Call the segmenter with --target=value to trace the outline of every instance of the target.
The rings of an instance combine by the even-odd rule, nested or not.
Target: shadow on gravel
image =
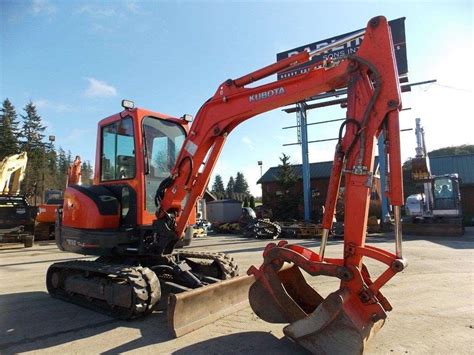
[[[0,295],[0,354],[11,354],[30,351],[35,351],[99,335],[120,327],[139,330],[140,337],[127,343],[122,344],[108,351],[115,354],[140,348],[144,346],[164,342],[172,339],[167,327],[166,314],[162,312],[155,312],[142,320],[124,321],[115,319],[51,297],[45,292],[29,292],[23,293]],[[118,338],[112,345],[125,341]]]
[[[33,352],[101,335],[103,346],[110,349],[103,354],[114,354],[137,350],[151,345],[163,343],[174,340],[167,328],[166,314],[162,312],[155,312],[141,320],[125,321],[117,320],[77,306],[52,298],[45,292],[29,292],[14,294],[0,295],[0,354],[15,354],[29,351]],[[211,354],[234,353],[260,354],[264,353],[279,354],[307,354],[304,349],[285,338],[279,339],[270,333],[254,331],[221,336],[187,346],[173,354]],[[112,337],[108,337],[105,333],[122,327],[128,336],[121,337],[121,332],[115,333]],[[98,352],[90,347],[86,347],[84,352]]]
[[[245,332],[218,337],[190,345],[173,353],[174,355],[199,354],[229,354],[233,353],[252,354],[310,354],[305,349],[285,338],[279,339],[270,333],[266,332],[253,331],[251,332]]]
[[[52,251],[57,251],[58,249],[57,247],[45,248],[38,249],[24,248],[22,246],[21,250],[20,248],[1,248],[0,251],[0,255],[7,254],[30,253],[45,252],[49,253]]]
[[[474,227],[466,227],[465,235],[461,236],[425,236],[407,235],[402,232],[403,236],[403,241],[406,242],[422,240],[441,245],[451,248],[456,249],[474,249]],[[380,234],[373,234],[368,236],[366,240],[367,244],[373,244],[387,242],[394,242],[394,235],[391,231],[390,233]]]

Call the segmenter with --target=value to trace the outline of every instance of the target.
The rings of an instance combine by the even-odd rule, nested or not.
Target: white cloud
[[[127,0],[124,2],[125,4],[126,9],[135,14],[137,14],[141,12],[140,10],[141,10],[138,4],[138,1],[134,0]]]
[[[242,142],[251,150],[255,150],[255,147],[252,140],[248,137],[246,136],[242,138]]]
[[[112,97],[117,96],[117,91],[115,87],[106,83],[106,82],[93,78],[86,78],[87,81],[88,79],[89,84],[84,93],[85,96],[90,97]]]
[[[51,16],[52,15],[56,13],[57,9],[49,0],[33,0],[32,3],[31,10],[34,15],[39,15],[43,14]]]
[[[78,14],[82,14],[97,18],[99,18],[117,16],[117,12],[114,8],[105,6],[98,6],[86,4],[78,8],[75,12]]]
[[[39,109],[51,110],[60,113],[68,112],[73,111],[73,107],[70,105],[62,103],[56,102],[51,102],[50,100],[44,99],[37,99],[39,100],[34,100],[34,102],[35,106]]]
[[[65,141],[70,143],[71,142],[80,142],[84,139],[83,138],[87,136],[89,132],[85,129],[73,128],[70,132],[65,138]]]

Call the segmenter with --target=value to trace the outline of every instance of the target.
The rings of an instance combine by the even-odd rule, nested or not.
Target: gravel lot
[[[14,244],[0,246],[0,354],[25,352],[46,353],[114,353],[130,352],[192,354],[222,354],[235,353],[258,354],[290,354],[306,353],[300,348],[283,337],[282,325],[269,324],[262,321],[255,316],[249,307],[178,339],[172,339],[167,331],[165,313],[156,312],[142,320],[128,322],[115,320],[103,315],[49,297],[45,285],[45,276],[48,266],[54,262],[81,258],[80,255],[60,252],[52,242],[37,244],[29,250]],[[405,237],[404,254],[410,264],[407,269],[395,277],[382,290],[394,308],[384,326],[367,348],[367,354],[405,353],[456,354],[472,353],[474,346],[474,228],[468,228],[465,236],[453,238],[436,237],[429,239]],[[194,239],[190,250],[222,251],[229,253],[238,261],[242,275],[251,264],[260,265],[262,249],[269,241],[250,240],[239,236],[212,235]],[[337,281],[322,277],[314,277],[311,282],[323,295],[337,289]],[[393,250],[393,236],[389,234],[368,237],[368,243]],[[340,257],[342,250],[342,240],[332,240],[327,249],[327,257]],[[291,241],[311,248],[319,248],[319,240],[297,240]],[[382,270],[381,266],[368,263],[373,275]]]

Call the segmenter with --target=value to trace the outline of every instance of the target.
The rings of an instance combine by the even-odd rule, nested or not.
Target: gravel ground
[[[78,255],[59,251],[53,243],[40,243],[28,249],[13,244],[0,246],[0,353],[113,353],[134,352],[138,353],[215,354],[241,353],[252,354],[290,354],[306,353],[299,346],[290,342],[283,336],[282,325],[263,322],[248,307],[178,339],[171,338],[167,330],[165,314],[158,311],[144,319],[130,322],[115,320],[103,315],[49,297],[45,285],[45,276],[48,266],[53,262],[82,258]],[[413,353],[448,354],[472,354],[474,347],[474,229],[470,227],[464,237],[449,238],[437,237],[431,239],[411,237],[405,238],[404,255],[410,264],[407,269],[392,279],[382,290],[394,308],[385,325],[367,347],[366,354],[400,354]],[[240,266],[242,275],[251,264],[260,265],[262,249],[269,241],[250,240],[239,236],[210,235],[206,237],[194,239],[190,250],[222,251],[231,254]],[[338,287],[336,281],[323,277],[313,277],[310,281],[324,296]],[[368,237],[368,244],[393,250],[393,236],[389,234]],[[340,257],[342,251],[342,241],[330,241],[326,256]],[[295,240],[294,242],[310,248],[319,248],[319,240]],[[382,271],[382,266],[368,263],[373,275]]]

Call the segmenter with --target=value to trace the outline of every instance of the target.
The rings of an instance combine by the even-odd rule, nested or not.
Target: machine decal
[[[185,150],[192,156],[194,156],[197,150],[197,146],[198,145],[194,144],[190,139],[185,146]]]
[[[285,89],[282,87],[278,87],[280,88],[273,89],[259,93],[255,94],[249,96],[249,102],[254,102],[269,98],[275,96],[285,94]]]

